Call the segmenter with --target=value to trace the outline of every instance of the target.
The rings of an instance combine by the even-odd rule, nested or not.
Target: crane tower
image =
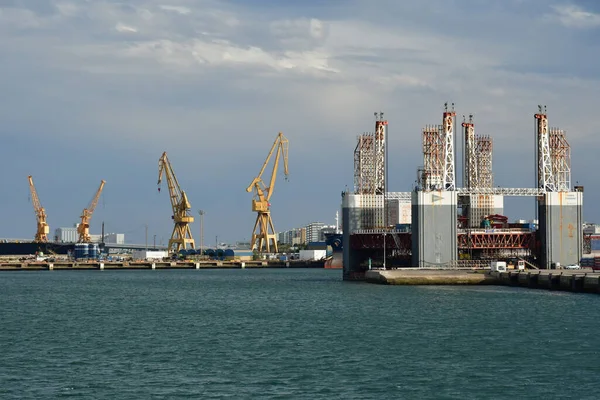
[[[161,184],[163,174],[166,176],[170,197],[172,209],[172,218],[174,222],[174,228],[168,244],[169,251],[179,252],[181,249],[185,250],[188,244],[194,249],[195,243],[191,232],[190,225],[194,220],[190,213],[191,206],[186,194],[181,188],[165,151],[159,159],[159,164],[158,185]],[[160,185],[158,191],[160,192]]]
[[[550,144],[550,140],[547,116],[545,107],[539,106],[538,105],[539,111],[535,116],[537,122],[536,126],[537,158],[537,173],[538,187],[548,192],[552,192],[556,191],[556,188],[553,171]]]
[[[41,205],[33,181],[32,176],[28,176],[29,185],[32,202],[36,214],[37,224],[37,231],[35,235],[34,242],[48,242],[49,227],[46,221],[46,214],[45,209]]]
[[[478,187],[477,153],[477,145],[474,128],[473,115],[469,115],[469,120],[462,123],[464,129],[465,147],[465,165],[464,170],[465,174],[464,183],[465,187],[470,189]]]
[[[252,203],[252,211],[257,212],[257,216],[251,239],[251,249],[257,246],[257,251],[263,253],[263,248],[268,252],[278,252],[277,240],[273,223],[270,213],[270,200],[274,190],[280,158],[283,157],[284,169],[286,180],[288,175],[288,154],[289,142],[281,132],[279,132],[263,165],[257,177],[255,177],[246,190],[248,193],[254,191]],[[268,186],[265,185],[262,176],[275,150],[277,149],[270,181]]]
[[[427,191],[437,190],[456,191],[455,159],[454,140],[454,119],[456,114],[454,110],[454,103],[452,103],[452,108],[448,110],[448,103],[444,103],[444,108],[442,125],[428,125],[422,130],[424,164],[422,170],[419,171],[418,179],[423,189]]]
[[[454,138],[454,118],[456,114],[454,110],[454,103],[452,103],[452,109],[448,111],[447,102],[445,105],[445,110],[443,114],[443,123],[444,153],[444,190],[456,190],[455,167]]]
[[[383,112],[375,112],[375,132],[362,134],[357,137],[357,145],[354,152],[354,189],[356,194],[384,194],[386,182],[385,179],[386,161],[385,157],[386,151],[388,121],[383,119]]]
[[[91,238],[89,232],[89,228],[91,219],[96,207],[106,181],[102,180],[99,187],[96,192],[91,202],[87,207],[83,209],[81,216],[81,220],[77,228],[78,236],[78,243],[91,243]]]

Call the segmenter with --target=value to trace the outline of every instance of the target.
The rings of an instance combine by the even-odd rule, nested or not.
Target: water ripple
[[[324,399],[442,398],[453,399],[510,398],[594,398],[599,367],[596,339],[600,326],[596,296],[496,287],[397,287],[341,283],[339,270],[214,270],[210,271],[115,271],[3,273],[0,277],[0,399],[78,398],[95,399],[199,398]]]

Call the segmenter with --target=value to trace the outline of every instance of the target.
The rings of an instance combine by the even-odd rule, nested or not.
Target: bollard
[[[104,263],[100,262],[102,263],[99,263],[99,268],[100,270],[104,270]]]
[[[151,269],[154,270],[156,269],[156,264],[154,263],[151,264]]]
[[[53,270],[54,268],[54,267],[53,263],[49,263],[48,266],[48,270]]]
[[[200,269],[200,263],[195,263],[195,267],[196,269]]]
[[[241,262],[241,268],[244,269],[245,267],[245,262]]]

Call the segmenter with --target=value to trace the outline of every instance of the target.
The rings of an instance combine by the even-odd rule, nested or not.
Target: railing
[[[458,229],[457,232],[459,234],[483,234],[506,233],[527,233],[532,231],[530,229],[522,228],[495,228],[487,229],[483,228],[479,229],[475,228],[469,229]]]
[[[539,196],[544,195],[547,191],[541,188],[509,188],[492,187],[488,188],[458,188],[454,191],[460,196],[475,195],[492,195],[515,196]],[[412,198],[412,192],[387,192],[385,195],[385,199],[390,200],[399,200],[410,201]],[[436,190],[427,190],[430,191],[438,191]]]
[[[459,196],[464,195],[471,195],[475,194],[488,195],[519,196],[540,196],[546,193],[545,189],[537,188],[495,188],[459,188],[455,190]]]
[[[418,268],[425,269],[450,269],[467,268],[471,269],[478,268],[490,268],[490,260],[456,260],[443,263],[438,263],[422,262],[426,264]]]
[[[382,228],[380,229],[361,229],[352,231],[351,234],[381,234],[379,235],[388,234],[409,233],[411,232],[402,231],[394,229],[391,229],[387,230]]]
[[[412,198],[412,192],[387,192],[385,195],[385,199],[388,200],[406,200],[410,201]]]
[[[457,232],[459,234],[483,234],[506,233],[527,233],[532,231],[528,229],[514,228],[494,228],[492,229],[458,229]],[[410,233],[410,232],[403,231],[395,229],[388,229],[381,228],[377,229],[363,229],[353,230],[350,234],[381,234],[379,235],[387,234]]]

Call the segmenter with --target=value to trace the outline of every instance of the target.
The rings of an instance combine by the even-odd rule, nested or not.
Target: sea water
[[[242,269],[236,270],[134,271],[53,271],[0,273],[0,399],[42,399],[65,398],[100,399],[223,399],[385,399],[389,398],[444,399],[533,399],[600,398],[600,317],[598,296],[522,288],[449,286],[387,286],[342,282],[340,270],[300,269]]]

